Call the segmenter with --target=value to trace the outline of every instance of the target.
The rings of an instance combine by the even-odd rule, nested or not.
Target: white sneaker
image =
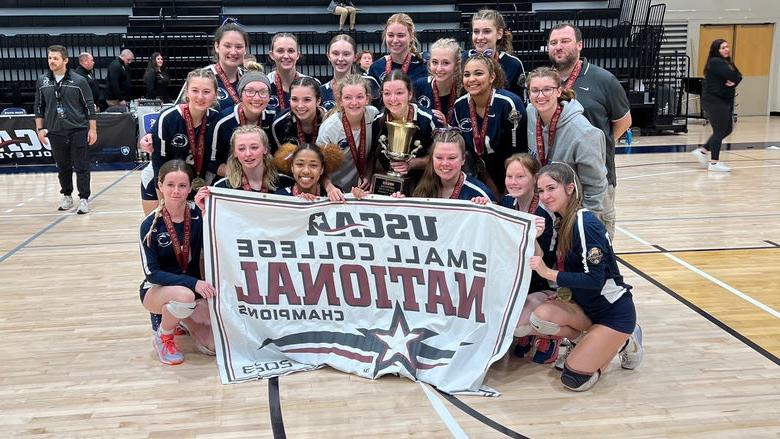
[[[59,205],[58,208],[59,211],[63,211],[71,209],[73,207],[74,203],[72,196],[68,195],[63,195],[63,196]]]
[[[621,350],[619,354],[621,367],[625,369],[633,370],[641,364],[643,358],[642,335],[641,327],[637,324],[633,332],[629,337],[628,342],[624,349]]]
[[[81,198],[78,207],[76,211],[77,214],[85,214],[89,212],[89,206],[88,201],[89,200]]]
[[[697,148],[690,152],[699,162],[702,166],[702,167],[707,168],[708,166],[708,160],[706,152],[700,148]]]
[[[721,162],[716,162],[715,164],[711,163],[707,166],[709,171],[718,172],[730,172],[731,168]]]

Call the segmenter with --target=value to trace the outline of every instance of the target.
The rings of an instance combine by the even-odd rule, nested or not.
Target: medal
[[[206,186],[206,181],[202,178],[194,178],[191,185],[192,191],[198,192],[197,191],[202,187]]]
[[[556,292],[556,297],[560,300],[564,302],[569,302],[572,298],[572,291],[570,288],[566,287],[559,287]]]
[[[410,66],[411,60],[411,54],[412,53],[408,52],[405,57],[402,65],[401,70],[403,73],[407,74]],[[385,72],[385,76],[391,72],[393,63],[390,55],[387,55],[386,59]]]

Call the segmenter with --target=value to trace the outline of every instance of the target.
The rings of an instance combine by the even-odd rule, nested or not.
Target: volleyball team
[[[600,78],[601,70],[578,58],[583,42],[577,27],[560,23],[550,31],[550,59],[555,68],[543,67],[526,73],[521,60],[512,55],[511,35],[497,10],[481,10],[472,17],[472,49],[463,48],[453,39],[440,39],[422,56],[411,17],[403,13],[390,16],[381,35],[388,52],[362,71],[357,62],[365,62],[353,39],[344,33],[333,37],[326,50],[334,76],[324,84],[296,70],[300,55],[297,38],[288,32],[274,35],[269,56],[276,68],[266,75],[258,63],[245,60],[249,35],[238,23],[227,21],[214,33],[215,64],[188,73],[178,104],[162,111],[150,134],[141,139],[141,147],[151,152],[152,161],[142,174],[141,192],[146,217],[140,227],[141,257],[146,277],[140,289],[141,302],[151,315],[154,350],[164,364],[180,364],[185,358],[173,339],[189,333],[199,351],[213,355],[214,351],[206,300],[218,294],[202,272],[203,210],[210,186],[299,197],[312,202],[321,197],[348,203],[345,193],[361,198],[370,193],[372,175],[392,170],[409,178],[409,188],[391,196],[462,199],[481,204],[493,203],[537,215],[537,244],[529,265],[534,271],[531,287],[516,331],[515,355],[558,367],[564,387],[578,392],[592,388],[616,354],[623,369],[635,369],[642,360],[641,337],[630,288],[621,278],[605,222],[614,206],[614,183],[610,184],[608,149],[621,134],[594,126],[572,88],[586,80],[589,88],[609,95],[610,85],[589,85]],[[413,122],[418,128],[411,142],[418,147],[410,161],[391,161],[381,152],[390,122]],[[610,116],[611,123],[625,119],[621,97],[605,96]]]

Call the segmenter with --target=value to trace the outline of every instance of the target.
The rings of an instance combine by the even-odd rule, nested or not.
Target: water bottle
[[[626,143],[629,147],[631,145],[633,140],[633,135],[632,130],[630,127],[626,132]]]
[[[130,111],[132,114],[136,114],[137,110],[137,101],[135,100],[131,100],[130,103],[129,108],[130,106]]]

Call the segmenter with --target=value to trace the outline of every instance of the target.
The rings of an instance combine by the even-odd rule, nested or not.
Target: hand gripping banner
[[[310,203],[295,197],[257,194],[249,192],[212,188],[205,214],[205,239],[206,277],[219,291],[210,308],[220,374],[223,384],[270,377],[327,366],[370,379],[393,373],[431,384],[446,392],[480,392],[487,369],[507,352],[527,294],[531,272],[527,261],[534,249],[534,216],[496,206],[480,206],[467,201],[372,196],[362,200],[349,199],[342,204],[325,201]]]

